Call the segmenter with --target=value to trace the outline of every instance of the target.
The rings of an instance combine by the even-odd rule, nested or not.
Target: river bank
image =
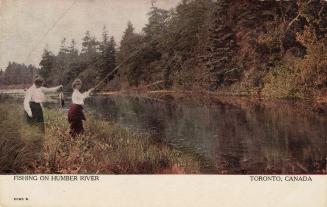
[[[159,101],[167,96],[173,96],[178,99],[192,99],[196,98],[203,101],[209,101],[209,99],[223,100],[233,102],[231,103],[239,102],[245,100],[252,103],[268,103],[270,104],[274,102],[278,103],[287,102],[291,102],[299,106],[303,109],[308,110],[319,113],[327,114],[327,95],[322,94],[318,96],[309,96],[306,98],[291,98],[283,97],[279,98],[266,96],[257,94],[258,93],[251,94],[243,92],[221,91],[189,90],[174,90],[176,89],[168,90],[148,90],[134,88],[126,90],[118,91],[112,91],[100,92],[96,94],[107,96],[114,95],[122,95],[139,96],[150,99]]]
[[[20,116],[22,113],[16,103],[2,103],[0,105],[0,111],[3,117],[0,122],[1,128],[0,143],[0,172],[5,174],[18,173],[32,173],[89,174],[162,174],[199,173],[199,164],[192,155],[184,153],[165,144],[152,142],[146,134],[136,134],[113,123],[97,119],[90,114],[87,114],[88,119],[85,124],[86,132],[81,136],[74,139],[69,136],[69,126],[63,111],[56,109],[45,109],[45,115],[46,131],[44,137],[31,128],[25,125]]]
[[[1,112],[4,116],[1,126],[1,138],[13,138],[1,143],[1,166],[11,163],[6,172],[84,173],[127,174],[149,173],[153,174],[162,173],[261,174],[297,174],[309,173],[318,174],[325,173],[325,158],[326,152],[324,148],[327,120],[325,115],[313,112],[309,106],[302,102],[285,100],[271,101],[232,96],[216,97],[204,94],[200,96],[194,93],[174,93],[161,91],[144,94],[138,93],[113,93],[109,95],[102,95],[96,94],[87,100],[85,104],[88,119],[85,124],[86,132],[80,139],[72,140],[68,135],[68,124],[66,118],[66,112],[70,99],[64,108],[60,108],[55,99],[45,104],[46,134],[39,148],[35,149],[38,145],[37,140],[29,138],[37,137],[30,128],[25,129],[22,119],[22,102],[17,106],[17,100],[23,100],[21,95],[8,105],[4,104],[12,96],[7,94],[0,97],[0,103],[3,107]],[[25,141],[32,144],[25,145]],[[26,166],[22,170],[19,166]]]
[[[322,93],[318,95],[314,96],[306,96],[306,98],[300,98],[274,97],[262,95],[257,92],[247,92],[226,90],[222,91],[207,91],[202,89],[190,90],[175,89],[159,90],[149,90],[144,87],[140,86],[141,87],[128,88],[123,90],[111,91],[100,91],[96,92],[96,95],[110,96],[113,95],[132,95],[142,96],[142,97],[160,101],[160,99],[166,96],[173,96],[180,99],[186,99],[192,97],[192,98],[196,97],[203,100],[214,99],[231,99],[235,100],[239,99],[242,100],[246,99],[252,102],[276,102],[291,101],[300,105],[305,108],[314,112],[322,113],[327,114],[327,91],[325,95]],[[0,93],[6,94],[25,93],[26,84],[23,88],[22,85],[13,85],[9,86],[0,86]]]

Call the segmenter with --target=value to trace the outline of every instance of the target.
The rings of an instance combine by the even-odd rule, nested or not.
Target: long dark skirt
[[[72,104],[69,109],[68,114],[68,121],[70,124],[70,134],[72,137],[76,137],[76,135],[82,134],[84,131],[83,124],[83,120],[86,120],[85,116],[83,112],[83,107],[80,105],[76,104]]]
[[[25,113],[27,121],[27,123],[31,125],[31,126],[35,126],[37,127],[44,133],[45,130],[44,123],[43,111],[40,103],[30,102],[30,106],[32,113],[32,117],[29,117],[25,111]]]

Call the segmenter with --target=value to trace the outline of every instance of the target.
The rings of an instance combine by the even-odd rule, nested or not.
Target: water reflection
[[[256,103],[237,101],[215,100],[205,104],[201,104],[194,101],[178,101],[171,97],[160,101],[137,97],[112,96],[114,97],[97,97],[90,99],[87,103],[87,108],[103,118],[117,122],[123,126],[138,132],[145,132],[150,133],[156,142],[165,142],[176,148],[192,154],[201,161],[203,173],[236,174],[299,174],[326,173],[326,129],[327,119],[322,115],[315,114],[290,103]]]
[[[327,127],[327,115],[314,113],[306,109],[305,105],[286,102],[263,102],[243,100],[238,98],[230,99],[226,98],[207,100],[202,103],[197,100],[181,100],[171,97],[159,100],[138,97],[124,96],[115,96],[105,97],[97,96],[87,100],[85,110],[93,113],[101,118],[113,121],[138,133],[150,133],[154,142],[164,142],[187,153],[191,153],[194,157],[200,161],[202,173],[224,174],[326,174],[326,164],[327,150],[326,145]],[[59,107],[57,101],[54,97],[55,102],[46,104],[45,107]],[[7,95],[0,95],[0,103],[9,97]],[[66,108],[69,104],[69,100],[67,100]],[[66,97],[71,96],[67,93]]]

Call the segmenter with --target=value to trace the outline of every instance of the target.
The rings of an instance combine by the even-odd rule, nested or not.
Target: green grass
[[[0,103],[0,113],[5,115],[0,124],[0,173],[57,173],[68,174],[72,173],[103,174],[156,174],[199,173],[199,163],[192,155],[183,153],[164,144],[160,143],[154,143],[147,135],[136,134],[115,124],[97,119],[88,113],[85,125],[85,133],[79,137],[73,138],[69,136],[69,127],[66,116],[63,111],[56,109],[49,109],[45,110],[46,131],[44,136],[31,127],[27,126],[22,119],[22,114],[21,105],[13,103]]]
[[[35,162],[39,157],[38,149],[40,148],[40,138],[39,134],[35,129],[23,124],[22,111],[18,109],[17,104],[13,103],[6,103],[0,103],[0,112],[1,116],[0,123],[0,173],[14,173],[23,172],[27,170],[30,166],[34,165]]]

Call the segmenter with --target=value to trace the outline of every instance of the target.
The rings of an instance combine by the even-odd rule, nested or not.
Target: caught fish
[[[64,96],[63,92],[60,92],[59,94],[59,98],[60,106],[63,107],[64,107],[65,101],[64,100]]]

